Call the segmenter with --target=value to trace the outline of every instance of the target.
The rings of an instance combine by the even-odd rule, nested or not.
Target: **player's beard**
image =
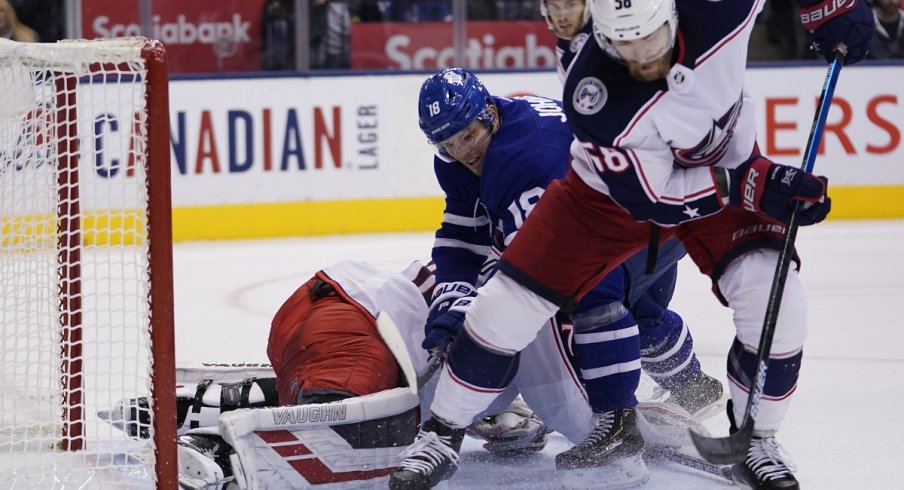
[[[628,67],[629,73],[634,79],[646,82],[653,81],[665,78],[668,74],[671,67],[672,51],[671,49],[662,56],[650,62],[645,63],[629,62]]]

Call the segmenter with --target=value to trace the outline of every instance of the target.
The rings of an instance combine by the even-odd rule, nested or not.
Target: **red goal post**
[[[41,44],[0,40],[0,385],[0,487],[28,486],[42,488],[55,482],[115,488],[177,488],[169,132],[166,54],[160,42],[137,38]],[[97,418],[97,412],[111,409],[120,399],[148,397],[146,439]]]

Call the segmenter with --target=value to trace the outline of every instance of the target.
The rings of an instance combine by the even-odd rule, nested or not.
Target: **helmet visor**
[[[672,36],[671,29],[667,22],[650,34],[642,38],[630,40],[608,40],[610,45],[620,59],[628,63],[647,63],[655,60],[666,54],[672,46],[674,37]]]
[[[492,134],[491,128],[477,117],[463,129],[451,137],[435,144],[438,153],[442,156],[449,157],[466,165],[482,159],[487,150]]]

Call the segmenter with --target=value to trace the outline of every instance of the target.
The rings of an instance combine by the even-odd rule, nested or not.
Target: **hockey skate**
[[[399,454],[403,459],[398,468],[390,477],[389,486],[390,490],[420,490],[432,488],[442,481],[451,478],[457,469],[459,458],[459,452],[465,433],[465,429],[454,429],[434,416],[424,422],[414,442]]]
[[[697,376],[683,387],[672,390],[667,401],[678,405],[699,420],[704,420],[718,413],[721,407],[719,402],[722,398],[724,390],[720,381],[700,371]]]
[[[189,490],[224,490],[236,488],[229,483],[234,480],[229,461],[230,447],[218,434],[215,428],[202,428],[192,430],[179,438],[177,447],[180,489]]]
[[[736,481],[755,490],[799,490],[800,486],[793,474],[796,468],[782,448],[775,439],[774,435],[758,436],[755,431],[744,463],[735,464],[732,468]],[[736,432],[737,428],[734,416],[732,403],[730,399],[727,405],[728,416],[730,423],[730,433]]]
[[[649,479],[649,473],[642,458],[644,441],[636,425],[636,415],[633,408],[594,414],[594,428],[584,442],[556,456],[556,465],[563,488],[576,489],[614,489],[627,488],[643,484]]]

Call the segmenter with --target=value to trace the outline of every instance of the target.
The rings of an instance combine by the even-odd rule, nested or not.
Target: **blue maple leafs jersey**
[[[514,98],[492,97],[499,111],[501,124],[491,141],[484,160],[482,174],[479,178],[457,162],[449,163],[435,156],[434,168],[437,179],[446,196],[443,222],[436,234],[432,257],[437,267],[437,282],[465,281],[475,285],[482,266],[494,245],[501,250],[510,243],[549,183],[564,176],[568,168],[569,150],[573,137],[559,101],[542,97],[527,96]]]
[[[573,169],[590,187],[611,197],[639,221],[652,221],[666,227],[719,212],[727,198],[717,194],[710,166],[733,168],[749,158],[755,146],[754,104],[744,91],[744,76],[750,32],[765,0],[677,0],[678,31],[673,52],[675,62],[665,79],[648,82],[637,81],[631,77],[626,66],[610,58],[592,37],[584,44],[567,69],[563,98],[565,112],[578,141],[572,148]]]

